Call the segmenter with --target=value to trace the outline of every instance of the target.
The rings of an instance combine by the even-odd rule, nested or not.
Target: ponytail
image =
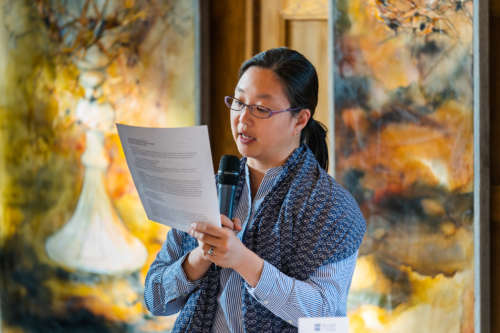
[[[311,118],[306,126],[302,131],[301,136],[301,142],[305,143],[311,150],[322,168],[328,171],[328,149],[326,139],[327,130],[325,125],[315,119]]]

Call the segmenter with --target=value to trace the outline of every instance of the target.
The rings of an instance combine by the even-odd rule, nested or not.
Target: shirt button
[[[267,305],[269,302],[270,301],[264,300],[262,303],[265,305]]]
[[[288,320],[288,323],[291,324],[292,324],[292,320]]]

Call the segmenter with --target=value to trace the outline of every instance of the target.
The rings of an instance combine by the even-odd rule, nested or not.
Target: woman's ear
[[[302,109],[296,116],[297,121],[295,125],[297,133],[300,133],[302,130],[307,124],[311,116],[311,113],[309,109]]]

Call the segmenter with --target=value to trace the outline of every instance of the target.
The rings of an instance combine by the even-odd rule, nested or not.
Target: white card
[[[299,318],[298,323],[298,332],[301,333],[348,333],[348,317],[319,317],[317,318]]]

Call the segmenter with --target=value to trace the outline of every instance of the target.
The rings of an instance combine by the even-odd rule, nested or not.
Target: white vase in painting
[[[105,78],[105,64],[99,64],[103,59],[98,51],[94,52],[89,51],[84,60],[77,63],[81,71],[80,82],[85,90],[86,96],[79,101],[76,110],[76,118],[86,127],[86,149],[81,159],[85,169],[83,186],[75,212],[68,222],[58,231],[47,239],[46,247],[49,258],[60,264],[69,268],[87,272],[102,274],[117,274],[135,271],[141,268],[146,260],[147,252],[143,244],[126,229],[116,212],[106,191],[103,180],[108,164],[104,148],[104,134],[112,129],[114,125],[114,110],[110,104],[99,102],[100,86]]]

